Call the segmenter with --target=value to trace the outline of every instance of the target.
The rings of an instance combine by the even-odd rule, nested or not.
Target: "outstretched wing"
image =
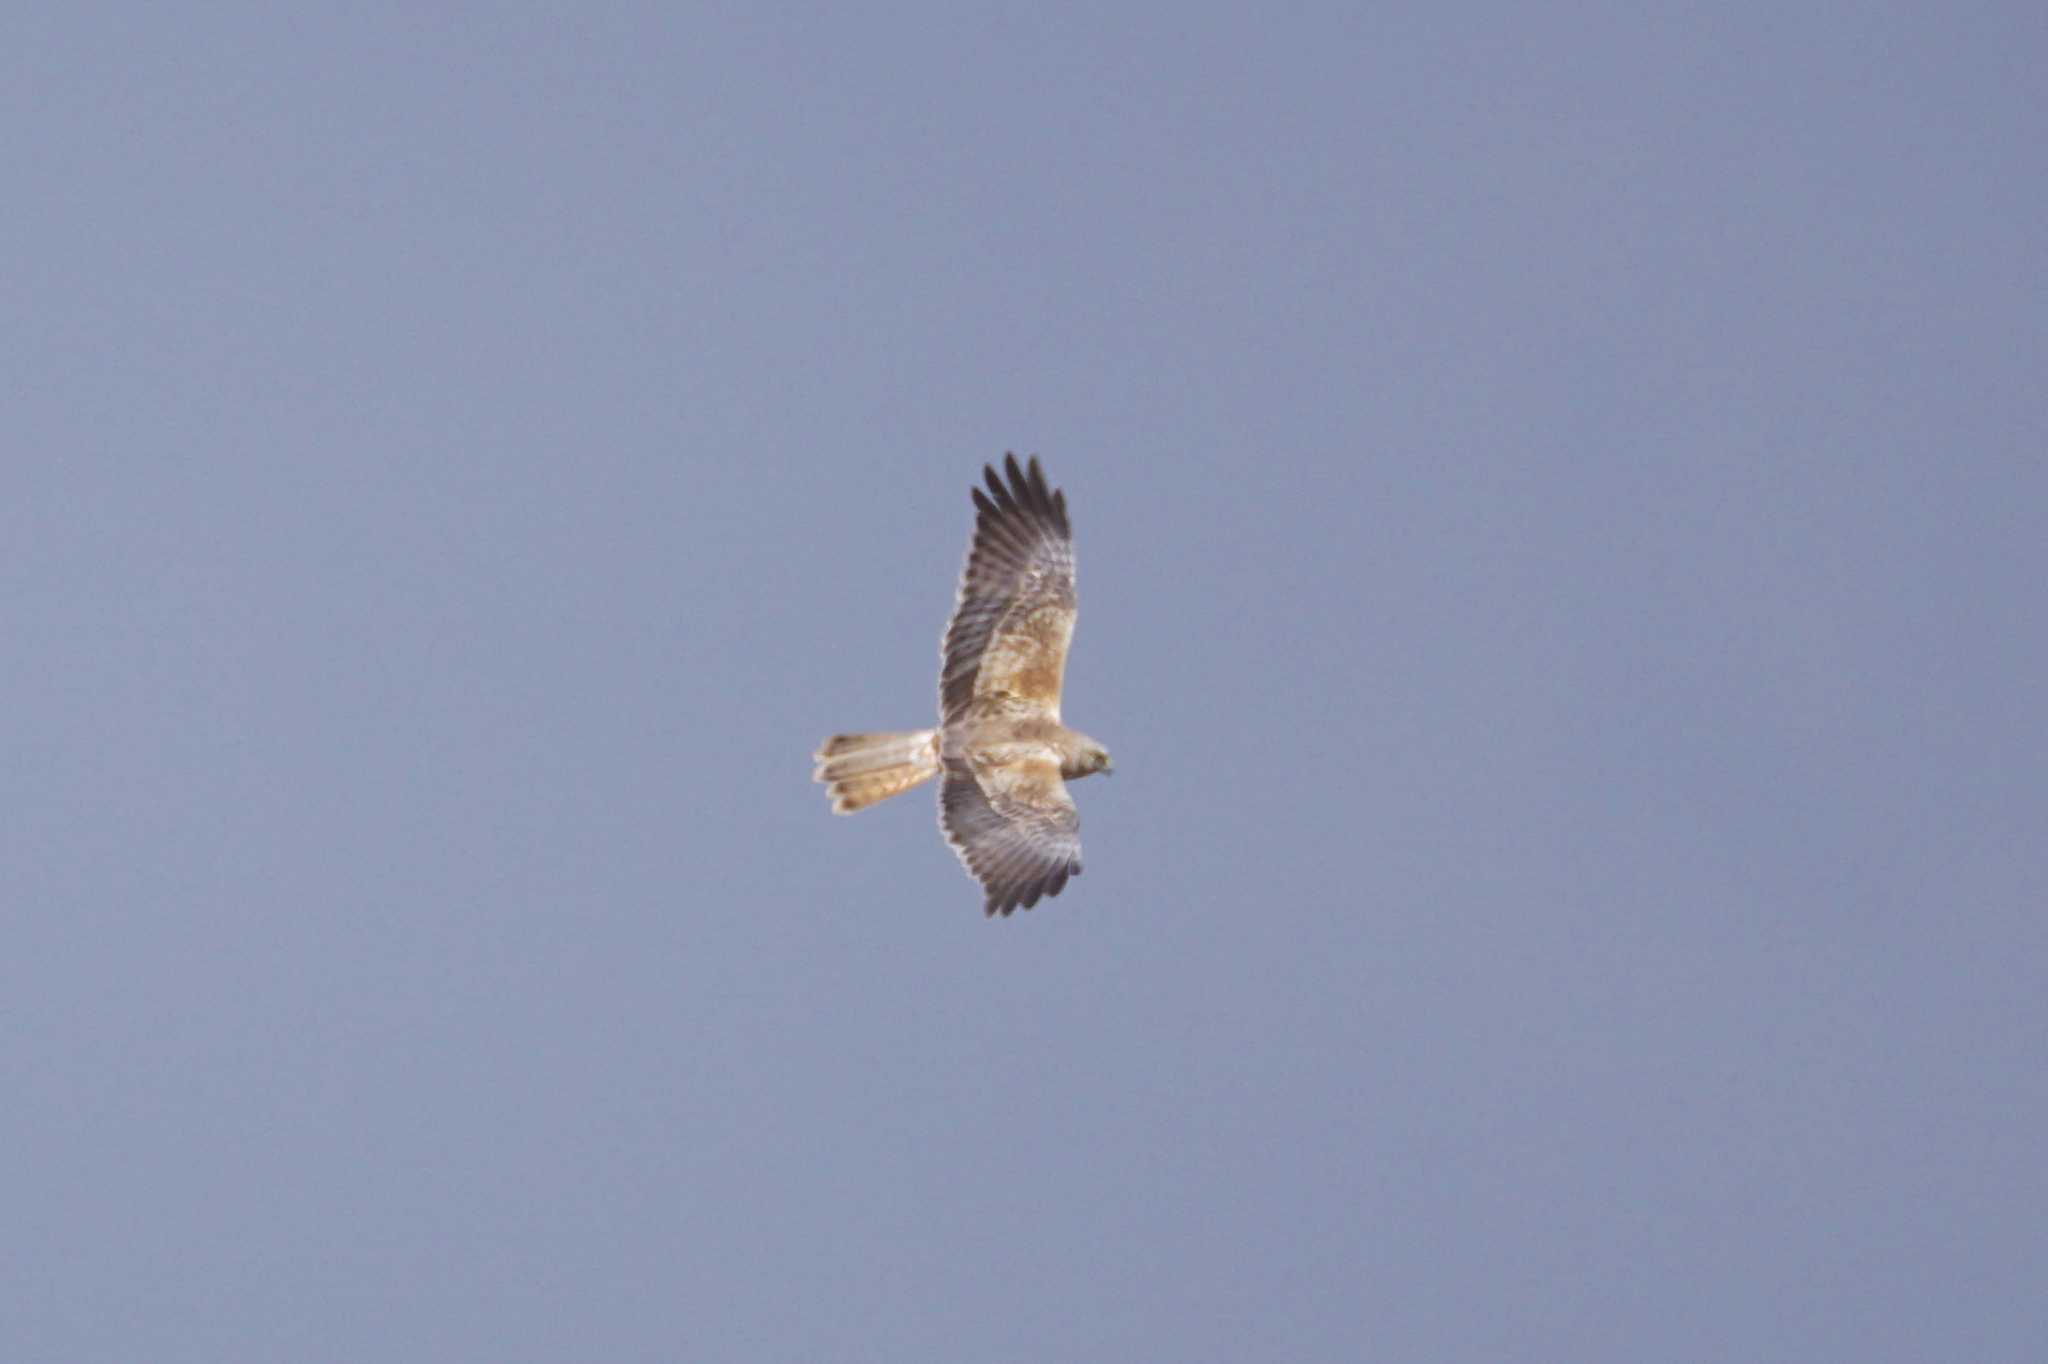
[[[959,758],[946,761],[941,796],[941,823],[950,844],[986,891],[985,912],[991,916],[1033,907],[1042,897],[1058,895],[1070,877],[1082,873],[1076,808],[1062,780],[1057,759],[1049,754],[975,769]]]
[[[973,489],[978,521],[960,584],[958,601],[942,646],[940,712],[943,722],[957,718],[976,700],[999,696],[1025,702],[1057,719],[1065,659],[1077,615],[1071,529],[1062,492],[1049,490],[1036,456],[1022,469],[1013,454],[1005,457],[1006,483],[991,466],[984,469],[989,492]]]

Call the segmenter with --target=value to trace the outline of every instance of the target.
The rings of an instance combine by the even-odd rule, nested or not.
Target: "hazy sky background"
[[[11,1360],[2037,1360],[2048,1356],[2048,247],[2048,18],[2021,4],[1949,6],[1109,6],[51,6],[18,8],[0,32],[7,439],[1,478],[0,1358]],[[1066,718],[1109,743],[1119,775],[1079,785],[1088,874],[1032,913],[994,924],[935,829],[931,791],[837,820],[808,778],[813,743],[834,729],[925,725],[981,462],[1036,450],[1074,509],[1083,601]]]

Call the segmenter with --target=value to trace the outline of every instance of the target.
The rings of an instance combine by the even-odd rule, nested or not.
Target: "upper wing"
[[[1060,776],[1058,760],[1049,754],[975,769],[959,758],[946,761],[941,796],[941,823],[950,844],[986,890],[985,913],[1007,915],[1017,908],[1031,909],[1042,896],[1058,896],[1069,878],[1081,872],[1078,812]]]
[[[1013,454],[1005,456],[1006,485],[991,466],[984,469],[989,492],[973,489],[978,521],[960,585],[958,601],[942,645],[941,720],[953,720],[975,699],[999,695],[1030,702],[1057,718],[1064,665],[1077,611],[1071,531],[1062,492],[1049,490],[1036,456],[1022,470]]]

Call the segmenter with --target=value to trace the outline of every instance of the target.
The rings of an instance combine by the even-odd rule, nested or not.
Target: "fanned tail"
[[[816,751],[813,780],[827,784],[834,814],[851,814],[922,784],[940,773],[936,730],[839,734],[825,740]]]

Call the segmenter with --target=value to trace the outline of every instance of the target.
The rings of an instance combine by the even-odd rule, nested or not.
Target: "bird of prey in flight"
[[[1075,563],[1064,493],[1049,489],[1036,456],[1021,468],[1014,454],[1005,457],[1003,476],[985,465],[986,490],[972,489],[977,519],[954,610],[942,642],[937,729],[837,734],[818,747],[814,780],[827,784],[834,813],[853,813],[940,776],[940,824],[948,841],[986,893],[985,913],[1005,916],[1058,893],[1081,869],[1078,814],[1065,782],[1112,769],[1104,746],[1060,722],[1063,669],[1076,618]]]

